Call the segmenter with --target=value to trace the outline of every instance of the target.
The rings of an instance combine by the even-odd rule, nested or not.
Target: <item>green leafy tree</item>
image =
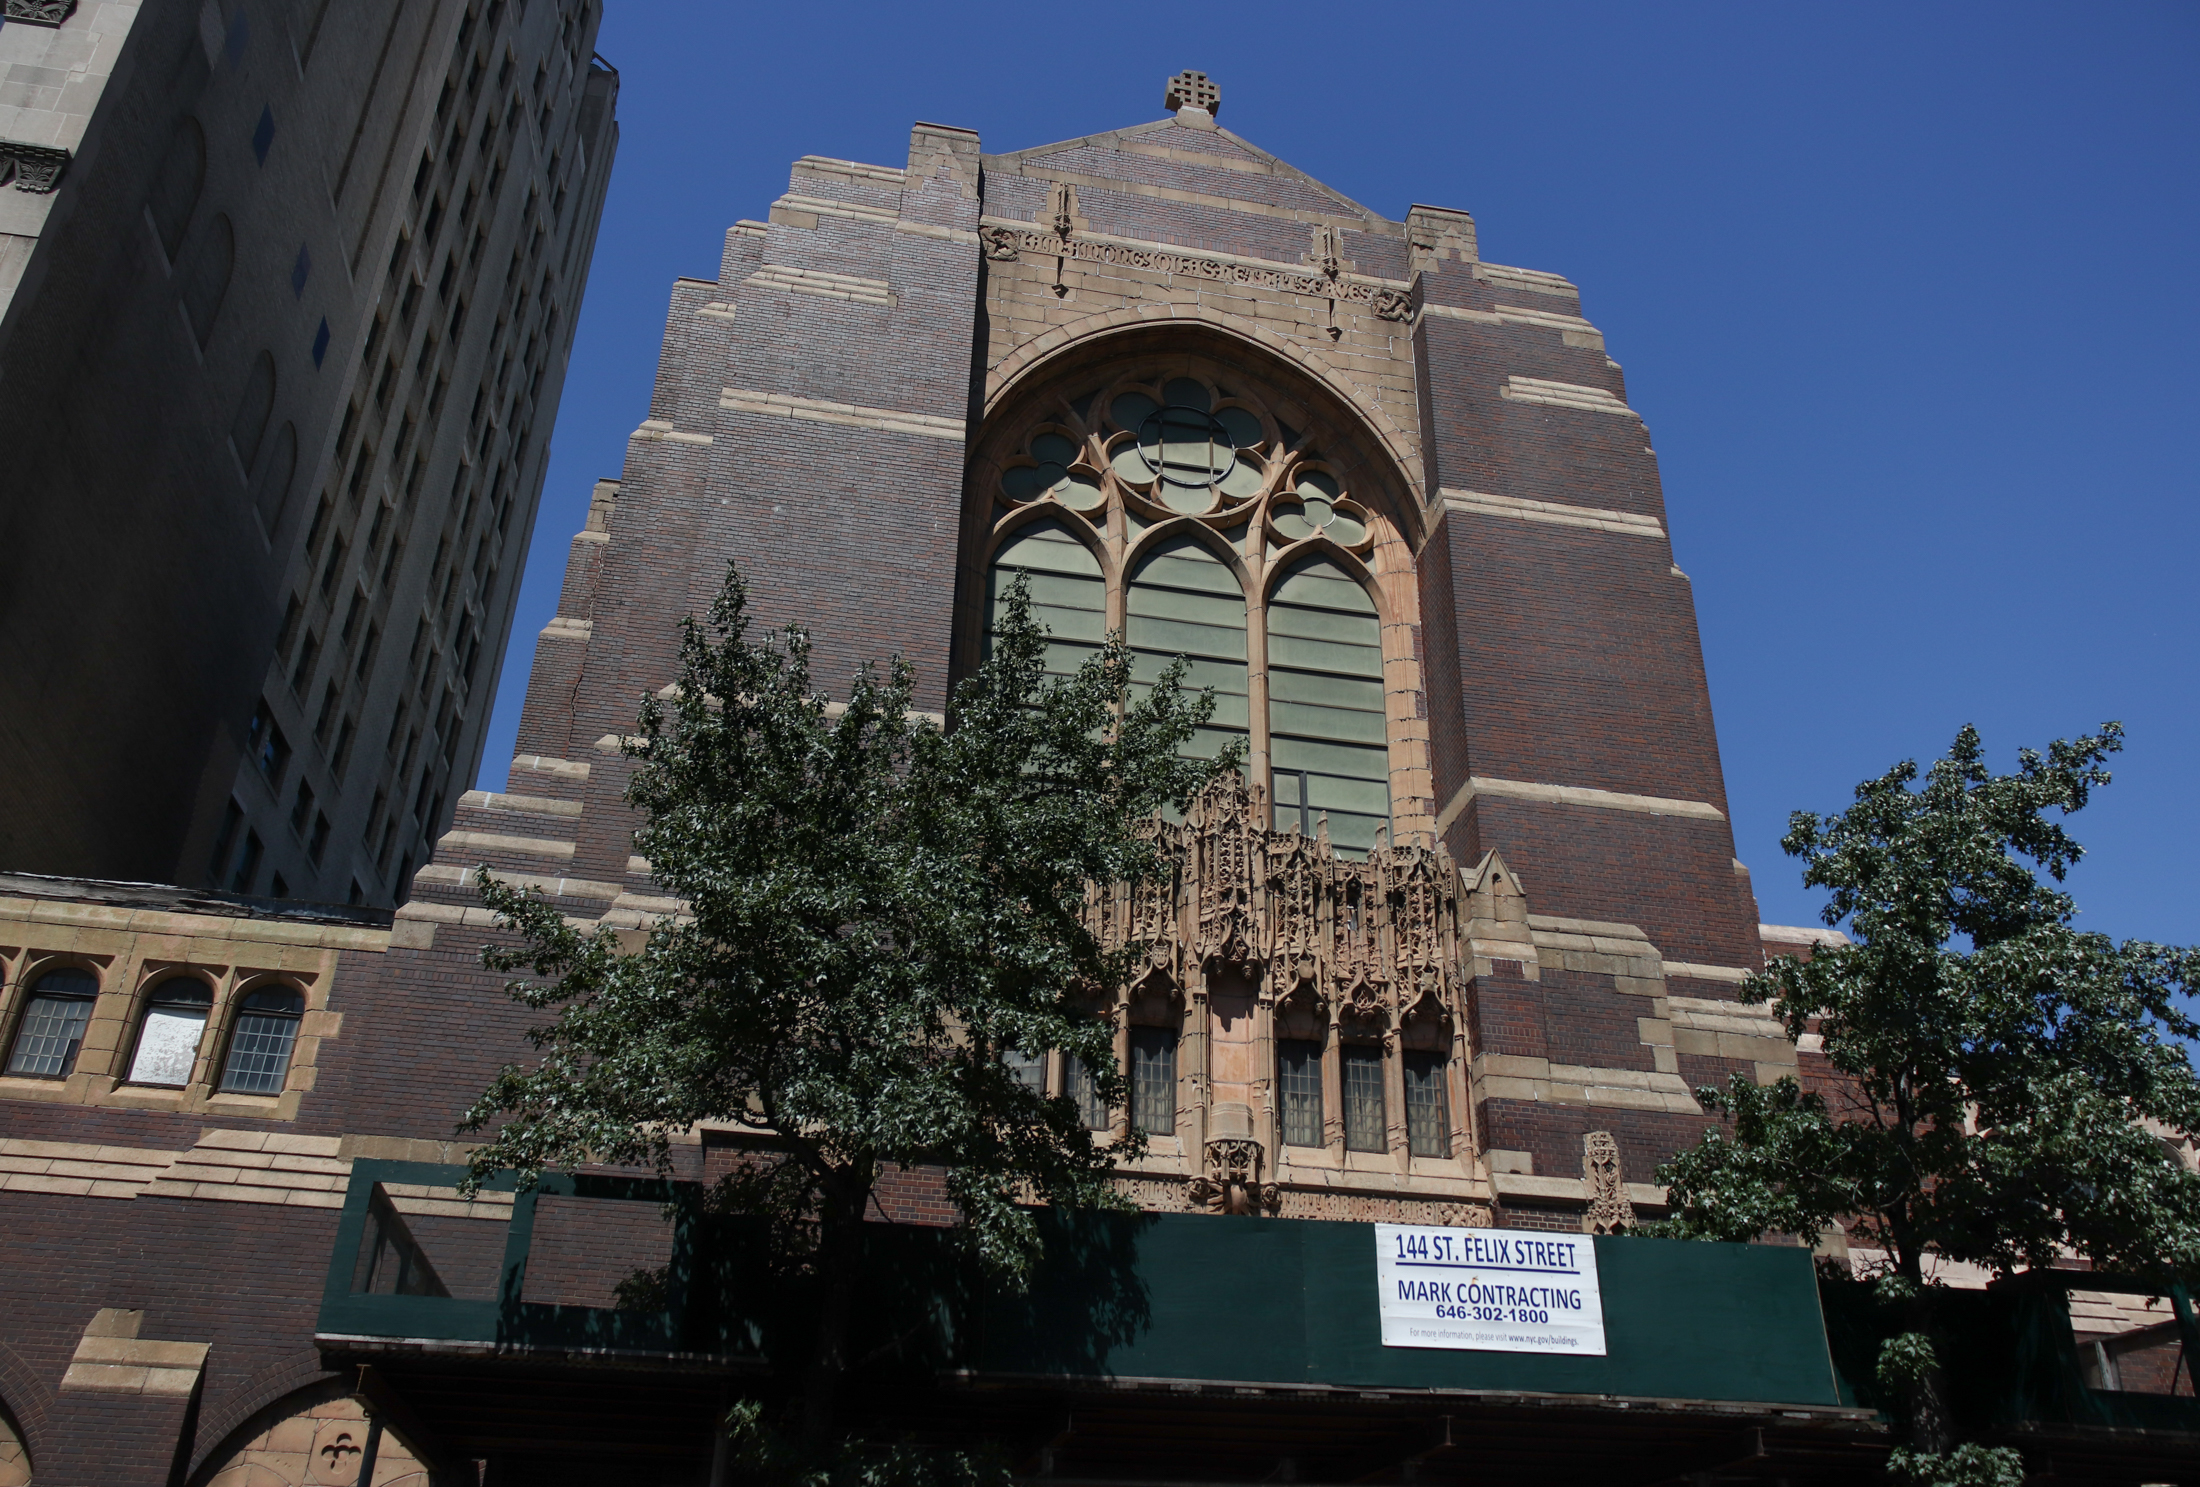
[[[1045,635],[1019,582],[984,665],[956,691],[950,730],[914,710],[912,670],[901,660],[857,674],[843,708],[813,689],[808,638],[798,627],[752,636],[743,584],[732,571],[706,622],[685,622],[679,682],[666,701],[647,700],[625,752],[640,762],[626,796],[642,813],[634,844],[683,913],[658,921],[637,953],[624,953],[613,930],[574,928],[551,904],[483,874],[482,896],[519,942],[486,952],[491,967],[528,973],[511,994],[555,1016],[530,1032],[540,1059],[504,1069],[468,1114],[467,1128],[492,1133],[471,1159],[474,1176],[596,1162],[668,1167],[672,1139],[706,1121],[753,1132],[764,1154],[715,1185],[720,1209],[767,1220],[777,1257],[811,1274],[817,1286],[814,1345],[802,1386],[797,1448],[825,1462],[863,1262],[862,1222],[880,1175],[897,1166],[941,1166],[968,1246],[993,1277],[1016,1283],[1033,1261],[1037,1230],[1021,1203],[1115,1206],[1107,1173],[1143,1145],[1135,1129],[1098,1146],[1074,1100],[1034,1092],[1003,1055],[1059,1049],[1081,1061],[1106,1104],[1125,1097],[1096,993],[1121,983],[1130,951],[1108,952],[1086,927],[1087,896],[1100,886],[1144,881],[1163,869],[1146,823],[1234,762],[1180,758],[1213,698],[1184,690],[1182,660],[1133,698],[1130,656],[1118,634],[1067,678],[1047,675]]]
[[[1926,1271],[1929,1255],[2009,1272],[2077,1252],[2104,1269],[2188,1279],[2200,1274],[2200,1177],[2184,1169],[2144,1123],[2200,1131],[2200,1083],[2181,1041],[2200,1033],[2182,1003],[2200,983],[2200,952],[2139,941],[2118,942],[2075,928],[2075,902],[2058,886],[2083,852],[2060,823],[2111,778],[2104,761],[2123,746],[2119,724],[2093,735],[2021,752],[2015,774],[1990,773],[1977,732],[1968,726],[1925,774],[1911,761],[1857,787],[1855,804],[1837,816],[1794,813],[1782,847],[1805,863],[1804,884],[1830,891],[1824,922],[1848,927],[1853,944],[1819,948],[1807,962],[1782,957],[1744,983],[1742,1001],[1771,1004],[1792,1039],[1815,1031],[1840,1081],[1829,1098],[1785,1078],[1766,1088],[1741,1077],[1700,1097],[1732,1122],[1659,1169],[1671,1193],[1666,1235],[1738,1241],[1784,1232],[1814,1243],[1839,1218],[1852,1241],[1888,1256],[1883,1289],[1915,1319],[1915,1330],[1889,1342],[1880,1378],[1907,1405],[1913,1452],[1898,1463],[1917,1480],[1991,1480],[2011,1463],[1976,1447],[1955,1455]]]

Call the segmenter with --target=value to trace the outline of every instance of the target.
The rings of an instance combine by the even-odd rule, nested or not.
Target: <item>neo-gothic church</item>
[[[1660,1210],[1653,1168],[1707,1126],[1692,1088],[1797,1071],[1797,1048],[1733,990],[1768,952],[1807,951],[1814,931],[1763,929],[1733,844],[1689,581],[1671,547],[1656,453],[1577,287],[1554,272],[1484,262],[1468,212],[1425,205],[1385,218],[1219,126],[1216,85],[1181,73],[1157,122],[999,155],[966,130],[918,124],[902,164],[803,157],[765,218],[732,226],[717,279],[677,282],[648,413],[573,542],[558,615],[541,634],[506,792],[472,792],[394,916],[87,880],[0,879],[0,1234],[0,1482],[714,1482],[711,1424],[756,1358],[727,1336],[619,1309],[615,1284],[639,1265],[688,1276],[689,1229],[663,1225],[658,1190],[587,1175],[460,1200],[454,1123],[502,1062],[524,1057],[527,1020],[478,957],[493,925],[471,888],[480,865],[543,891],[570,917],[634,932],[677,910],[633,851],[621,735],[677,670],[678,621],[707,607],[733,559],[761,622],[805,624],[825,683],[898,651],[932,711],[983,657],[1008,583],[1027,577],[1062,670],[1120,628],[1145,680],[1180,655],[1219,702],[1197,748],[1242,743],[1247,765],[1164,824],[1174,877],[1095,907],[1105,935],[1150,946],[1117,1004],[1127,1106],[1095,1105],[1074,1062],[1036,1057],[1023,1076],[1084,1100],[1090,1124],[1148,1136],[1122,1181],[1175,1249],[1150,1253],[1149,1338],[1026,1347],[1006,1319],[955,1332],[955,1366],[880,1409],[913,1434],[950,1417],[1009,1445],[1019,1472],[1108,1480],[1529,1480],[1561,1458],[1644,1481],[1737,1458],[1737,1428],[1793,1480],[1837,1480],[1883,1436],[1827,1369],[1806,1254],[1766,1249],[1705,1320],[1656,1311],[1663,1282],[1606,1283],[1611,1358],[1531,1361],[1469,1376],[1365,1342],[1314,1260],[1378,1222],[1610,1234]],[[951,1223],[936,1181],[912,1171],[883,1191],[882,1221]],[[696,1130],[680,1149],[688,1181],[726,1171],[722,1133]],[[1757,1361],[1738,1329],[1796,1327]]]

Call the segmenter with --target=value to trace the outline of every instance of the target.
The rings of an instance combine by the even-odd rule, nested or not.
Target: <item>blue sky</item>
[[[1188,66],[1216,77],[1223,124],[1392,218],[1416,201],[1471,210],[1488,260],[1559,272],[1578,283],[1659,449],[1677,561],[1694,583],[1737,838],[1768,921],[1814,923],[1818,902],[1777,847],[1789,810],[1841,808],[1855,783],[1905,757],[1932,758],[1970,721],[2005,768],[2017,749],[2120,718],[2131,735],[2115,781],[2073,825],[2092,853],[2072,879],[2089,928],[2173,942],[2200,942],[2200,722],[2192,568],[2199,550],[2200,7],[2189,3],[1809,5],[1197,5],[1134,13],[1065,6],[738,6],[689,0],[609,0],[599,51],[622,72],[622,138],[484,766],[483,785],[501,787],[536,633],[553,613],[568,540],[646,409],[672,278],[715,276],[725,227],[765,213],[797,155],[812,153],[900,165],[914,119],[978,129],[987,150],[1009,150],[1161,117],[1162,79]]]

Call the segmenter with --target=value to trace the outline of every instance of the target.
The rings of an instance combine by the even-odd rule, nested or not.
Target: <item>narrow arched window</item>
[[[1214,758],[1231,739],[1245,738],[1250,727],[1244,590],[1230,567],[1205,544],[1188,535],[1166,540],[1136,563],[1125,592],[1125,637],[1132,655],[1134,695],[1142,695],[1179,654],[1189,659],[1188,688],[1213,688],[1216,694],[1214,715],[1184,750],[1193,757]]]
[[[203,186],[206,156],[203,129],[195,118],[185,117],[180,124],[164,157],[148,200],[148,208],[163,249],[171,265],[175,261]]]
[[[180,1088],[189,1084],[212,1004],[211,988],[194,976],[176,975],[161,981],[149,995],[140,1023],[128,1078],[129,1083]]]
[[[188,255],[181,290],[182,302],[193,336],[202,351],[208,345],[229,284],[234,262],[234,232],[226,215],[216,215],[209,224],[203,238]]]
[[[1275,588],[1267,606],[1272,785],[1278,829],[1295,826],[1308,835],[1326,814],[1332,842],[1347,853],[1364,856],[1390,815],[1389,772],[1380,627],[1375,606],[1364,588],[1331,559],[1315,555],[1294,565]]]
[[[271,353],[263,350],[256,359],[248,375],[230,430],[230,440],[242,468],[248,477],[255,464],[271,413],[276,391],[276,370]]]
[[[1046,671],[1054,675],[1069,675],[1098,650],[1104,638],[1106,595],[1099,561],[1092,551],[1057,520],[1039,520],[1017,530],[996,553],[988,578],[985,639],[988,655],[1004,614],[1008,595],[1017,577],[1027,577],[1035,617],[1048,633]]]
[[[46,972],[32,985],[18,1028],[6,1071],[10,1075],[60,1079],[73,1074],[98,993],[98,977],[79,967],[63,967]]]
[[[221,1089],[228,1093],[277,1094],[283,1090],[305,1003],[301,994],[291,987],[268,987],[249,993],[243,1000],[231,1038]]]

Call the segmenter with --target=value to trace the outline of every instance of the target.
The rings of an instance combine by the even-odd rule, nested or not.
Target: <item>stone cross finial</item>
[[[1169,79],[1166,84],[1165,108],[1171,112],[1188,107],[1203,109],[1211,118],[1219,113],[1219,87],[1203,72],[1186,70]]]

